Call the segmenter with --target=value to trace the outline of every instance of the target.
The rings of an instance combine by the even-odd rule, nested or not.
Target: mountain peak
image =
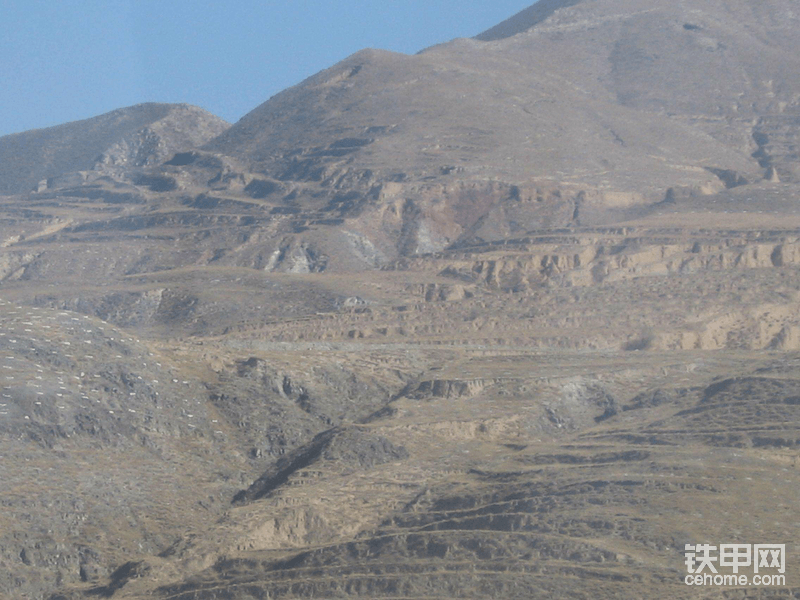
[[[503,40],[545,25],[543,29],[560,31],[590,29],[610,21],[627,20],[650,14],[661,20],[663,24],[674,19],[689,19],[680,23],[693,25],[693,19],[705,20],[710,24],[736,24],[745,29],[754,26],[788,30],[796,24],[798,12],[796,0],[763,0],[756,2],[749,0],[687,0],[680,2],[665,0],[541,0],[473,38],[483,42]],[[703,28],[695,26],[692,30],[699,31]]]
[[[587,1],[585,0],[541,0],[536,3],[497,25],[476,36],[475,39],[482,41],[494,41],[511,37],[528,30],[547,19],[557,11]]]
[[[69,173],[92,170],[99,167],[148,166],[164,160],[178,150],[201,145],[228,129],[228,123],[203,109],[186,104],[144,103],[112,111],[96,117],[55,126],[0,137],[0,193],[21,193],[29,191],[40,181]]]

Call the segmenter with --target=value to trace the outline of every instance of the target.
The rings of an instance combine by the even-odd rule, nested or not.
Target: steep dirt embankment
[[[743,234],[742,237],[702,241],[680,240],[662,242],[643,239],[602,240],[576,237],[572,243],[528,243],[486,246],[484,252],[461,255],[453,260],[441,259],[442,274],[471,281],[484,283],[496,289],[517,291],[544,284],[561,284],[569,286],[587,286],[649,276],[682,275],[705,271],[720,271],[730,269],[768,268],[800,265],[800,243],[795,236],[772,241],[757,241]],[[418,263],[406,263],[413,267]]]

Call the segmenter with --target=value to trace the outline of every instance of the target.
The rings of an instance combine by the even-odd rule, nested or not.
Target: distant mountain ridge
[[[572,224],[579,196],[592,199],[585,204],[602,209],[649,205],[677,195],[707,195],[744,182],[800,180],[797,150],[800,127],[800,43],[797,37],[798,1],[696,0],[676,3],[660,0],[541,1],[474,39],[458,39],[411,56],[366,49],[268,100],[204,147],[208,151],[233,157],[247,170],[280,182],[271,200],[344,216],[386,256],[440,250],[465,239],[492,239],[539,227]],[[534,198],[558,189],[562,201],[518,204],[507,198]]]
[[[717,182],[712,169],[739,172],[745,180],[759,179],[771,167],[785,180],[798,177],[794,143],[800,107],[794,84],[800,81],[800,50],[795,34],[800,10],[797,0],[697,0],[679,3],[662,0],[542,0],[470,40],[460,39],[408,56],[377,50],[364,50],[266,101],[233,126],[199,109],[148,104],[69,124],[0,138],[0,192],[26,192],[45,178],[93,168],[98,164],[152,166],[169,159],[169,153],[206,144],[206,150],[240,159],[251,170],[285,181],[335,182],[343,190],[352,179],[378,186],[384,180],[420,181],[446,171],[467,179],[495,178],[515,185],[540,180],[575,182],[622,192],[638,192],[656,200],[669,187],[705,188]],[[171,129],[165,120],[159,140],[125,138],[166,117],[168,109],[181,124]]]
[[[742,169],[752,178],[759,166],[749,156],[758,149],[751,139],[731,140],[717,131],[713,121],[758,118],[777,114],[798,116],[798,101],[790,82],[800,80],[800,56],[790,23],[797,25],[797,1],[771,0],[754,5],[749,0],[678,2],[651,0],[542,1],[477,37],[490,45],[460,39],[411,57],[376,51],[361,52],[259,106],[208,147],[213,150],[253,161],[261,171],[291,179],[284,166],[313,158],[316,164],[348,163],[372,170],[389,168],[391,164],[415,168],[427,177],[426,168],[462,164],[467,171],[519,180],[526,176],[549,177],[559,170],[571,176],[603,169],[604,158],[625,180],[647,168],[654,171],[662,189],[686,179],[687,168],[699,168],[695,181],[708,179],[703,167]],[[525,161],[545,168],[511,168],[508,163]],[[344,161],[323,146],[338,143]],[[344,138],[361,140],[345,153]],[[666,170],[660,168],[666,162],[683,162]],[[788,177],[793,165],[781,165]],[[599,184],[598,178],[578,177]]]
[[[795,35],[800,12],[797,0],[688,0],[676,3],[663,0],[542,0],[473,39],[457,39],[411,56],[367,48],[260,104],[232,126],[203,111],[182,105],[140,105],[77,123],[0,138],[0,191],[8,193],[84,185],[104,173],[124,177],[132,169],[149,169],[170,179],[161,191],[255,196],[272,209],[307,214],[304,221],[346,224],[311,239],[304,232],[292,242],[318,256],[340,256],[325,267],[383,264],[398,257],[437,251],[472,240],[495,241],[544,227],[607,222],[607,212],[647,206],[672,198],[702,196],[747,183],[800,181],[800,43]],[[150,180],[127,177],[127,185]]]
[[[473,38],[482,41],[494,41],[504,39],[526,31],[543,21],[558,10],[584,2],[586,0],[539,0],[539,1],[508,19],[478,35]]]
[[[39,129],[0,137],[0,193],[10,194],[30,192],[40,181],[66,174],[99,168],[144,167],[156,165],[165,160],[180,149],[201,145],[224,131],[230,124],[202,109],[184,104],[169,104],[147,103],[120,109],[92,118],[43,129]]]

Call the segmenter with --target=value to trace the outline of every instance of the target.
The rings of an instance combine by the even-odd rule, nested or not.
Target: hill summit
[[[87,180],[86,171],[104,172],[135,167],[141,168],[158,165],[183,148],[201,145],[224,131],[229,126],[226,122],[202,109],[188,105],[148,103],[120,109],[92,118],[67,124],[0,137],[0,194],[24,193],[36,188],[56,187]]]
[[[235,158],[248,169],[276,181],[274,199],[347,217],[363,216],[363,233],[388,256],[436,249],[477,236],[485,240],[545,224],[570,225],[573,212],[551,203],[515,211],[515,226],[497,212],[494,201],[477,206],[464,195],[537,197],[537,190],[558,191],[563,198],[591,197],[587,206],[600,209],[651,205],[673,195],[706,195],[747,182],[799,180],[797,141],[800,126],[798,12],[792,0],[698,0],[680,3],[661,0],[542,1],[473,39],[458,39],[411,56],[365,49],[262,104],[204,148]],[[499,234],[479,225],[480,220],[496,223]],[[425,230],[396,214],[404,211]]]

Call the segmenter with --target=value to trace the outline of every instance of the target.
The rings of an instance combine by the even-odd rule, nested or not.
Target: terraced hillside
[[[798,4],[797,0],[544,0],[472,40],[454,40],[409,57],[367,49],[271,99],[232,126],[189,106],[142,105],[53,129],[0,138],[0,365],[0,597],[51,600],[99,598],[228,599],[275,598],[790,598],[799,596],[797,495],[800,491],[800,238]],[[786,580],[779,587],[684,585],[686,544],[786,544]]]

